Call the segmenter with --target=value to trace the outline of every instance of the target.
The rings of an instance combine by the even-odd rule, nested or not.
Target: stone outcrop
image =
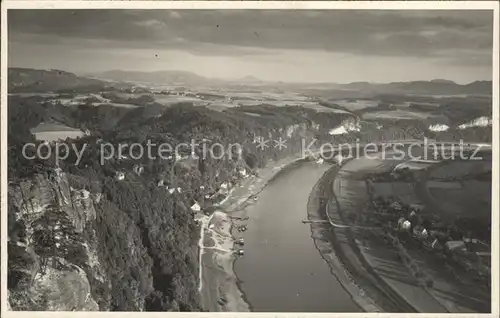
[[[56,168],[47,174],[36,174],[31,178],[9,186],[9,217],[16,218],[9,228],[9,278],[13,277],[9,283],[9,304],[13,310],[60,310],[64,311],[99,310],[99,306],[93,297],[89,281],[98,280],[105,285],[106,276],[102,272],[96,253],[96,242],[92,239],[94,232],[92,224],[96,217],[93,198],[96,196],[85,189],[74,189],[69,186],[67,175]],[[26,260],[21,263],[19,259]]]

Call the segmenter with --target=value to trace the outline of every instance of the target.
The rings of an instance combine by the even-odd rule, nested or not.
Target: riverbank
[[[356,299],[366,311],[399,312],[416,312],[416,310],[403,298],[389,286],[374,270],[371,265],[367,263],[359,249],[358,242],[349,226],[337,226],[347,224],[345,217],[341,214],[339,203],[333,189],[333,184],[338,172],[342,167],[334,167],[328,171],[318,184],[324,202],[317,214],[329,221],[328,228],[328,243],[332,245],[336,256],[336,261],[329,259],[328,263],[332,266],[339,266],[335,263],[339,261],[345,270],[345,276],[349,277],[349,280],[344,280],[345,287],[350,289],[350,292],[355,298],[358,293],[364,297]],[[347,159],[342,166],[351,161]]]
[[[332,227],[333,238],[332,242],[339,257],[346,268],[353,277],[355,282],[373,298],[376,304],[386,312],[419,312],[412,304],[382,278],[381,272],[365,259],[366,252],[363,248],[371,250],[372,247],[366,247],[361,241],[366,242],[366,233],[371,233],[372,228],[358,224],[353,228],[349,227]],[[360,194],[365,193],[364,182],[357,179],[367,170],[380,169],[384,166],[391,166],[395,163],[382,164],[369,161],[365,162],[355,159],[345,161],[342,165],[324,184],[325,195],[328,199],[327,205],[324,210],[330,224],[350,224],[346,217],[347,211],[345,207],[349,206],[352,211],[364,210],[364,199],[360,198]],[[388,252],[380,256],[380,262],[386,262],[388,267],[393,266],[390,272],[398,275],[397,281],[403,283],[408,277],[399,276],[407,270],[400,268],[395,263],[391,261],[394,257],[393,253]],[[345,173],[353,174],[357,177],[350,182],[341,182]],[[364,165],[370,162],[370,167]],[[344,185],[340,191],[340,184]],[[343,193],[339,199],[339,193]]]
[[[397,163],[391,160],[386,160],[382,163],[376,160],[357,159],[344,163],[342,168],[332,174],[326,181],[326,191],[325,195],[329,200],[325,211],[331,224],[350,224],[348,227],[333,226],[332,232],[334,237],[332,243],[349,272],[356,276],[355,282],[360,284],[376,302],[387,312],[426,312],[430,313],[449,312],[486,312],[479,305],[479,299],[476,284],[464,284],[465,273],[460,276],[460,284],[453,283],[454,279],[449,274],[449,268],[444,266],[443,262],[435,259],[426,254],[426,250],[406,249],[413,260],[431,276],[434,287],[430,288],[420,283],[407,264],[400,259],[400,252],[391,244],[386,241],[387,232],[370,219],[371,213],[377,213],[373,209],[363,176],[374,171],[383,171],[389,173]]]
[[[301,156],[293,156],[275,162],[271,162],[265,167],[257,171],[257,176],[250,176],[242,181],[240,185],[232,189],[226,199],[217,206],[217,211],[211,216],[201,216],[202,243],[204,247],[200,246],[200,254],[201,258],[200,265],[200,292],[204,309],[213,312],[249,312],[251,308],[241,291],[237,277],[234,271],[234,263],[236,259],[233,248],[237,248],[235,244],[235,236],[241,219],[234,218],[233,214],[242,211],[248,206],[254,203],[254,198],[271,182],[280,174],[304,160]]]
[[[334,241],[336,240],[331,223],[314,222],[328,220],[325,210],[331,194],[327,190],[330,186],[331,182],[338,170],[340,166],[332,166],[315,185],[310,194],[307,206],[307,214],[311,229],[311,236],[318,251],[330,268],[331,274],[335,276],[344,289],[348,292],[355,303],[365,312],[383,312],[381,306],[372,298],[365,291],[354,279],[338,255],[339,251],[335,249]]]

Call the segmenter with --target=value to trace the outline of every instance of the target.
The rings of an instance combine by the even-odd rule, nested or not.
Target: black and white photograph
[[[238,4],[162,7],[135,2],[136,8],[109,2],[109,7],[34,7],[10,4],[2,13],[2,109],[2,312],[85,312],[89,311],[164,312],[360,313],[496,313],[498,296],[498,175],[498,29],[498,2],[482,2],[476,7],[447,4],[433,10],[433,3],[423,2],[416,8],[388,3],[381,10],[353,3],[351,8],[324,8],[284,2],[280,5]]]

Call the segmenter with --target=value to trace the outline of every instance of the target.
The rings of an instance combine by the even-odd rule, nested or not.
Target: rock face
[[[92,224],[96,217],[96,212],[92,198],[86,189],[71,189],[66,174],[56,170],[48,174],[36,174],[30,179],[21,181],[9,187],[9,235],[9,304],[13,310],[59,310],[63,311],[100,310],[98,305],[92,294],[90,281],[106,284],[96,253],[94,235]]]

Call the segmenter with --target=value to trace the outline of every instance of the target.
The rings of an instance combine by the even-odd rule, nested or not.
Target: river
[[[235,271],[241,282],[241,288],[253,311],[280,312],[357,312],[361,310],[330,271],[328,264],[324,261],[316,248],[312,239],[310,225],[302,223],[303,219],[307,218],[306,209],[309,195],[314,185],[328,169],[329,165],[318,165],[314,163],[302,163],[295,167],[283,171],[260,193],[257,204],[247,207],[248,223],[248,230],[240,234],[245,240],[245,255],[235,261]]]

